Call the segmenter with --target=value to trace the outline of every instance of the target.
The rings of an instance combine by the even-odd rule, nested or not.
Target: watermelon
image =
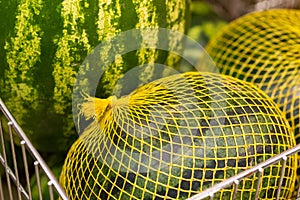
[[[234,78],[213,73],[200,72],[189,72],[161,78],[142,86],[128,95],[117,98],[113,96],[106,99],[102,99],[87,97],[81,107],[82,113],[91,123],[70,149],[66,157],[60,178],[60,182],[70,199],[99,199],[140,200],[185,199],[240,172],[250,168],[294,146],[295,140],[289,125],[277,106],[265,93],[252,84]],[[288,199],[294,187],[296,172],[296,154],[288,158],[283,177],[283,185],[278,185],[282,167],[279,162],[264,170],[258,195],[260,199],[274,199],[280,186],[281,192],[278,199]],[[237,199],[254,199],[259,177],[255,175],[240,181],[237,191]],[[233,187],[228,187],[212,199],[233,199]]]
[[[300,143],[300,72],[300,17],[300,11],[291,9],[273,9],[267,11],[255,12],[244,16],[232,22],[223,28],[209,43],[206,47],[207,51],[219,68],[221,73],[235,77],[245,81],[253,83],[269,95],[279,106],[290,123],[295,135],[297,143]]]
[[[17,1],[9,0],[0,2],[0,77],[0,96],[37,149],[46,152],[66,151],[77,137],[76,129],[74,125],[72,111],[72,93],[73,87],[79,67],[85,58],[99,43],[111,39],[116,35],[127,30],[151,27],[156,28],[160,27],[184,33],[189,25],[189,0],[183,0],[138,0],[110,0],[104,1],[98,0],[53,0],[49,1],[37,0],[22,0]],[[166,63],[174,67],[179,60],[179,56],[163,51],[145,49],[132,52],[118,58],[118,60],[108,67],[99,83],[98,92],[98,97],[106,97],[110,95],[117,80],[133,67],[147,63]],[[148,74],[151,77],[151,67]]]

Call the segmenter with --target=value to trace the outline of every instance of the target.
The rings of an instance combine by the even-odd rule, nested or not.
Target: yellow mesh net
[[[87,97],[81,108],[83,114],[91,123],[71,148],[65,161],[60,179],[62,185],[71,199],[185,199],[217,183],[257,164],[295,145],[295,140],[288,123],[275,103],[261,91],[253,85],[230,77],[207,73],[190,72],[175,75],[156,80],[140,87],[128,95],[119,98],[111,97],[105,100]],[[272,198],[276,197],[281,168],[281,164],[276,164],[263,171],[260,194],[261,198]],[[296,156],[288,156],[280,199],[287,199],[294,189],[296,170]],[[241,181],[238,190],[238,199],[253,199],[256,191],[257,175]],[[233,194],[233,187],[222,191],[215,199],[231,199]]]
[[[249,14],[234,21],[224,28],[208,45],[206,49],[217,65],[222,73],[250,82],[254,83],[269,95],[280,106],[287,118],[294,131],[297,143],[300,143],[300,48],[300,10],[276,9],[272,10]]]

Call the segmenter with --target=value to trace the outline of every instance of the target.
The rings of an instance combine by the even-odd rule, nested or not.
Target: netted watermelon
[[[294,131],[297,143],[300,142],[300,66],[300,10],[275,9],[271,10],[249,14],[231,23],[218,33],[216,37],[211,40],[206,49],[219,68],[221,73],[226,74],[253,83],[268,94],[281,108],[288,120]]]
[[[182,74],[178,74],[153,81],[138,88],[128,95],[119,98],[112,96],[107,99],[100,99],[87,96],[81,107],[82,113],[90,124],[70,149],[64,164],[60,178],[60,183],[66,191],[70,199],[182,199],[190,197],[198,192],[257,164],[294,146],[295,138],[288,123],[275,103],[263,92],[252,84],[227,76],[210,73],[189,72]],[[276,197],[281,169],[281,164],[274,164],[262,173],[262,182],[259,197],[263,199],[271,199]],[[296,173],[296,154],[288,157],[280,195],[280,200],[289,198],[294,188]],[[240,181],[238,192],[238,199],[253,199],[256,193],[257,175]],[[232,199],[233,188],[229,188],[222,191],[215,199]]]

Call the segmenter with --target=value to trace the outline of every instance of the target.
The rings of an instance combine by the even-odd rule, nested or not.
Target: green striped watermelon
[[[49,1],[37,0],[8,0],[0,2],[0,88],[0,96],[4,101],[33,143],[39,150],[48,152],[55,151],[65,151],[77,137],[72,114],[72,90],[78,69],[84,59],[93,48],[101,42],[113,37],[117,34],[134,28],[161,27],[185,33],[188,26],[189,16],[189,0],[53,0]],[[105,73],[99,84],[99,97],[107,97],[111,92],[117,80],[132,67],[150,62],[171,63],[176,61],[173,55],[167,52],[153,50],[147,52],[147,57],[139,51],[132,52],[121,58],[120,62],[115,62]]]

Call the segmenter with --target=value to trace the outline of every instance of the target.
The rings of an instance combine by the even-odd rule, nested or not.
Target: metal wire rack
[[[237,191],[238,186],[242,179],[249,177],[256,173],[260,174],[258,176],[258,182],[256,190],[255,199],[259,199],[259,192],[261,184],[260,184],[262,180],[262,175],[265,169],[269,167],[274,164],[281,162],[282,168],[280,175],[280,179],[278,185],[278,190],[276,198],[276,200],[280,198],[280,193],[283,180],[283,176],[284,176],[287,157],[295,154],[299,152],[300,150],[300,144],[299,144],[294,147],[275,156],[253,167],[238,174],[219,183],[199,193],[188,199],[189,200],[200,200],[209,198],[210,200],[214,199],[214,196],[223,189],[231,187],[232,185],[234,186],[234,190],[233,199],[236,199]],[[297,191],[297,195],[296,200],[300,200],[300,186]]]
[[[5,172],[3,173],[5,177],[0,177],[0,200],[9,199],[11,200],[16,199],[21,199],[32,200],[32,190],[30,182],[29,168],[33,166],[37,184],[38,187],[39,199],[43,199],[43,195],[46,191],[42,191],[41,181],[41,174],[44,174],[48,179],[48,187],[49,199],[52,200],[57,196],[64,200],[69,200],[65,192],[59,184],[56,178],[43,159],[27,137],[21,128],[17,123],[3,102],[0,97],[0,109],[5,117],[7,122],[6,124],[9,134],[9,145],[5,143],[3,127],[5,124],[0,121],[0,163],[3,167]],[[237,189],[239,184],[244,178],[249,177],[258,172],[259,183],[262,181],[262,175],[265,169],[280,162],[282,166],[281,175],[278,186],[278,191],[276,199],[279,199],[280,195],[281,186],[283,179],[287,157],[300,152],[300,143],[298,145],[251,168],[240,173],[217,184],[189,198],[188,200],[197,200],[208,199],[213,200],[215,195],[223,189],[233,186],[234,188],[234,192],[233,199],[236,199]],[[22,158],[23,170],[20,171],[17,155],[15,152],[15,148],[14,135],[17,135],[20,140],[20,144],[22,152]],[[255,199],[259,198],[258,196],[261,184],[257,184]],[[32,157],[34,161],[33,163],[28,163],[28,154]],[[20,180],[20,175],[24,177],[25,175],[25,184],[22,184]],[[300,200],[300,188],[299,186],[296,200]],[[11,155],[7,153],[8,148],[10,149]],[[12,163],[8,161],[12,159]],[[7,187],[6,191],[3,189]]]
[[[34,169],[38,191],[39,199],[43,199],[43,193],[47,192],[42,190],[41,182],[41,176],[43,175],[48,178],[48,188],[49,198],[46,198],[52,200],[58,195],[63,200],[68,200],[67,196],[54,175],[38,152],[34,147],[5,105],[0,98],[0,109],[5,117],[7,123],[1,122],[0,120],[0,162],[4,168],[0,168],[0,169],[4,171],[0,177],[0,200],[4,200],[8,199],[12,200],[16,199],[23,200],[21,199],[31,200],[33,199],[32,194],[32,189],[30,181],[30,174],[29,169]],[[20,140],[20,144],[22,155],[20,159],[15,151],[16,151],[15,136]],[[7,129],[9,134],[9,141],[5,140],[4,129]],[[25,183],[21,184],[21,176]],[[28,161],[33,159],[33,163]],[[28,156],[32,157],[29,159]]]

